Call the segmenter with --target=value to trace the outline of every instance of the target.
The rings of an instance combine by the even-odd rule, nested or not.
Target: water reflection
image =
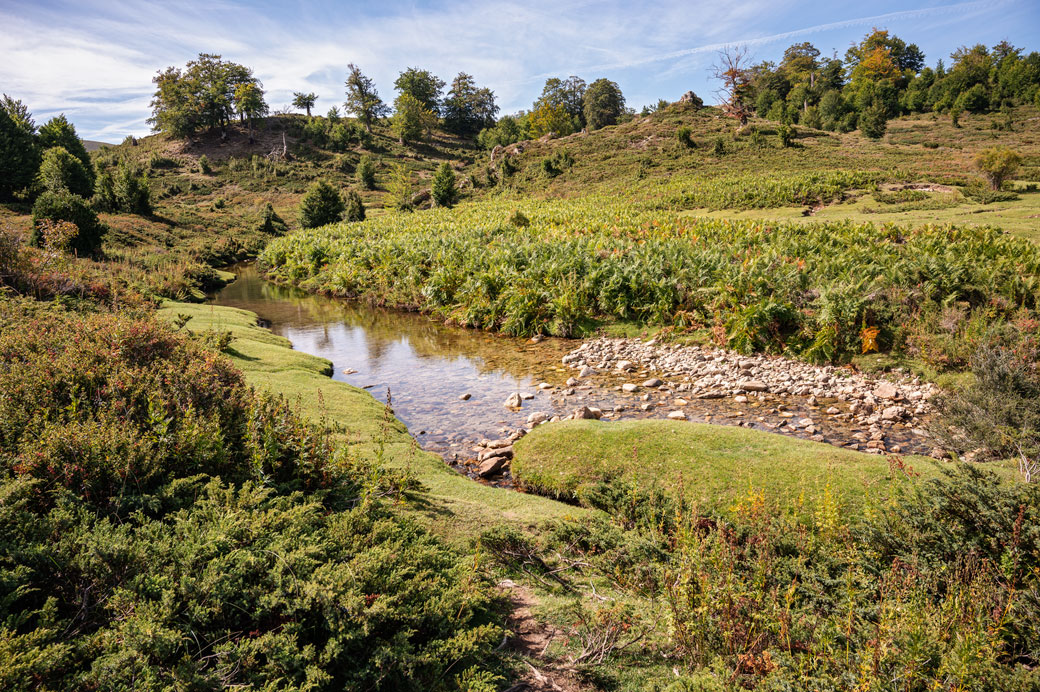
[[[663,417],[677,406],[678,393],[662,389],[636,395],[621,392],[622,375],[613,372],[587,380],[571,391],[564,384],[575,372],[561,365],[560,358],[576,345],[573,341],[550,339],[537,343],[478,331],[445,326],[421,315],[318,296],[265,282],[250,264],[234,267],[239,279],[222,290],[213,302],[255,312],[274,332],[289,339],[297,350],[326,358],[334,364],[334,378],[365,388],[384,403],[390,389],[395,412],[426,449],[443,454],[448,461],[473,458],[473,444],[484,438],[495,438],[522,425],[533,411],[563,416],[583,405],[599,407],[612,419]],[[764,398],[739,405],[728,399],[696,400],[682,406],[690,420],[748,427],[807,437],[807,433],[784,426],[790,418],[812,417],[820,430],[819,439],[842,446],[866,431],[821,413],[832,401],[811,405],[805,400]],[[924,452],[923,441],[898,423],[886,435],[887,444],[900,444],[905,452]],[[515,391],[529,396],[520,412],[505,408],[503,402]],[[548,382],[553,388],[540,391],[540,382]]]

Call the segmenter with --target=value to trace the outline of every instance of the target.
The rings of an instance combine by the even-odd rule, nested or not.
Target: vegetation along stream
[[[389,396],[394,411],[425,449],[439,454],[461,471],[476,475],[476,456],[486,442],[512,434],[540,418],[565,417],[586,406],[605,420],[663,418],[681,409],[687,420],[741,426],[810,438],[842,446],[868,439],[871,430],[852,421],[824,414],[827,409],[843,402],[799,396],[760,396],[699,399],[684,393],[682,384],[626,391],[621,386],[627,382],[640,382],[654,374],[645,372],[606,372],[574,381],[575,372],[560,361],[581,342],[562,339],[529,340],[444,325],[422,315],[329,298],[271,284],[249,263],[232,268],[239,278],[216,294],[213,303],[253,311],[277,334],[289,339],[297,350],[331,360],[334,378],[368,390],[384,404]],[[929,450],[928,439],[913,427],[896,425],[886,429],[884,438],[889,450],[923,454]],[[523,406],[515,408],[504,405],[513,393],[520,393]],[[812,427],[795,425],[806,418],[813,421]],[[509,472],[497,482],[510,484]]]

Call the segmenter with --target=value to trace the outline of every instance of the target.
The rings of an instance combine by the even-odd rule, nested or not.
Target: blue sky
[[[84,138],[118,142],[128,134],[147,135],[152,75],[164,66],[182,65],[199,52],[212,52],[252,67],[264,84],[272,109],[288,105],[293,91],[316,91],[319,113],[342,101],[345,66],[351,61],[376,80],[381,96],[391,102],[395,75],[409,65],[430,69],[447,81],[464,70],[495,91],[504,114],[531,106],[547,76],[579,75],[589,81],[605,76],[619,83],[630,105],[638,108],[662,98],[674,100],[690,88],[712,103],[715,88],[708,71],[719,46],[747,44],[756,60],[777,60],[792,42],[810,41],[825,54],[841,54],[876,25],[922,47],[931,66],[959,46],[981,42],[991,46],[1004,38],[1029,50],[1040,50],[1040,0],[857,2],[774,0],[599,2],[560,0],[464,0],[460,2],[380,2],[185,0],[145,2],[105,1],[0,0],[0,90],[28,103],[38,122],[65,111]]]

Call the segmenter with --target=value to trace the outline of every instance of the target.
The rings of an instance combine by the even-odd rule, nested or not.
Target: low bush
[[[33,205],[32,218],[34,231],[30,240],[32,244],[38,246],[42,245],[42,237],[39,231],[42,220],[71,222],[79,231],[69,243],[69,250],[83,256],[92,255],[100,249],[107,228],[98,220],[97,215],[85,199],[66,191],[47,191],[39,196]]]
[[[325,432],[303,423],[285,402],[252,392],[228,361],[193,340],[147,318],[112,314],[75,315],[51,306],[0,302],[0,623],[0,687],[7,689],[160,689],[173,687],[308,690],[457,690],[458,680],[492,675],[481,667],[503,635],[494,622],[488,590],[469,563],[382,505],[368,484],[374,475],[355,459],[332,452]]]

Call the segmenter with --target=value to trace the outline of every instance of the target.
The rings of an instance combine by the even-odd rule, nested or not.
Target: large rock
[[[882,409],[882,420],[895,421],[902,419],[905,414],[905,409],[900,406],[890,406]]]
[[[760,392],[764,392],[768,390],[768,386],[763,382],[756,380],[745,380],[738,383],[737,388],[747,391]]]
[[[633,371],[637,368],[634,363],[628,360],[622,360],[617,363],[616,368],[621,371],[630,372],[628,371]]]
[[[523,400],[521,394],[517,392],[515,392],[509,396],[503,405],[508,408],[521,408]]]
[[[594,409],[587,406],[583,406],[574,410],[572,415],[575,420],[592,420],[601,418],[602,412],[598,409]]]
[[[673,420],[687,420],[687,416],[686,413],[680,410],[675,410],[677,411],[672,411],[667,414],[667,418]]]
[[[528,424],[533,425],[537,425],[544,422],[548,420],[549,418],[548,414],[541,412],[535,412],[530,414],[527,419]]]
[[[895,400],[899,398],[899,393],[896,387],[892,383],[886,382],[882,382],[874,389],[873,396],[877,399]]]
[[[622,386],[622,390],[627,393],[632,393],[637,392],[639,388],[637,384],[631,383],[624,383]]]
[[[480,453],[478,457],[478,461],[483,462],[489,459],[497,457],[501,457],[505,459],[513,459],[513,446],[508,446],[486,450]]]
[[[477,473],[480,477],[485,478],[499,474],[507,466],[509,459],[502,456],[488,458],[477,466]]]
[[[703,108],[703,100],[699,97],[691,90],[683,94],[677,103],[684,104],[688,104],[698,109]]]

